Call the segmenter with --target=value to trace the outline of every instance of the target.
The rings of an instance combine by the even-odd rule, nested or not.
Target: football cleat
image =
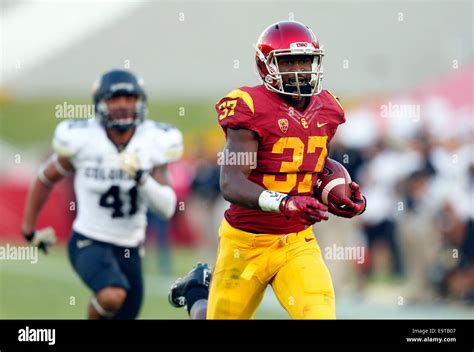
[[[206,264],[199,263],[192,268],[192,270],[183,278],[179,278],[175,281],[171,287],[168,298],[171,305],[178,308],[187,306],[187,304],[185,296],[187,291],[192,287],[201,286],[208,290],[209,288],[212,272],[207,263]]]

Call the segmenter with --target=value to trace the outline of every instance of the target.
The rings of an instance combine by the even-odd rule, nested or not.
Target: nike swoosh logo
[[[313,240],[316,238],[305,238],[305,241],[308,242]]]
[[[83,248],[93,243],[92,242],[91,240],[79,240],[76,242],[77,248]]]
[[[326,125],[327,123],[328,122],[324,123],[321,123],[317,122],[317,127],[320,128]]]

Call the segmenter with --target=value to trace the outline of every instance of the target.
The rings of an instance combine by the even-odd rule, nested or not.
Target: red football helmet
[[[282,21],[271,25],[263,31],[258,40],[256,46],[256,63],[259,74],[266,88],[272,91],[282,94],[298,96],[311,96],[319,94],[322,89],[321,81],[323,76],[322,63],[323,51],[319,46],[317,39],[311,29],[302,23],[294,21]],[[309,55],[313,57],[311,71],[287,72],[283,74],[295,74],[296,86],[293,92],[286,89],[282,78],[282,74],[279,69],[277,57],[289,55]],[[310,90],[302,89],[298,76],[302,74],[311,75],[311,79],[309,80]]]

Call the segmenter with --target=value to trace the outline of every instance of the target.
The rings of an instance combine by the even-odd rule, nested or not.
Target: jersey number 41
[[[112,215],[111,213],[112,218],[117,218],[124,217],[123,207],[124,203],[120,197],[120,186],[114,185],[109,188],[110,189],[100,197],[99,203],[100,207],[111,208],[113,209]],[[137,197],[138,193],[136,187],[132,187],[128,193],[129,198],[130,202],[130,206],[128,216],[134,215],[137,211]]]

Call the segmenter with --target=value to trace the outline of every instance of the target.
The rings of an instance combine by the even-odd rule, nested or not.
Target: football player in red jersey
[[[329,209],[312,196],[313,187],[327,157],[329,144],[339,125],[345,122],[344,112],[337,98],[321,87],[323,52],[313,32],[304,24],[293,21],[283,21],[270,25],[261,35],[256,46],[256,64],[263,84],[253,87],[242,87],[231,92],[216,104],[218,120],[226,136],[226,154],[231,155],[257,155],[257,165],[225,163],[221,166],[221,192],[231,204],[225,215],[219,230],[220,239],[218,256],[210,286],[208,303],[205,296],[209,282],[209,268],[199,264],[185,279],[177,280],[170,293],[170,302],[177,306],[187,305],[192,317],[203,317],[207,302],[207,319],[244,319],[253,317],[268,284],[272,287],[280,303],[294,319],[334,319],[336,315],[334,293],[331,279],[312,229],[314,223],[328,219],[327,212],[350,218],[364,212],[366,204],[357,184],[352,183],[353,197],[344,199],[346,207],[342,209],[333,206]]]

